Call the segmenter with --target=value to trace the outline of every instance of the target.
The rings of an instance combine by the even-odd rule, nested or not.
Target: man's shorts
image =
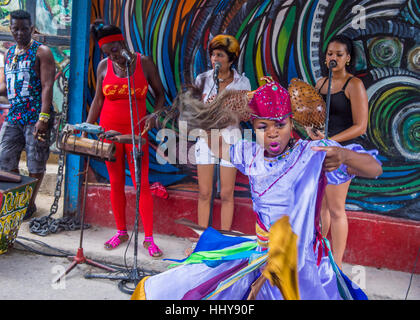
[[[44,173],[46,169],[46,164],[49,157],[49,152],[50,130],[47,131],[46,137],[45,141],[41,141],[35,138],[33,134],[35,128],[35,124],[28,124],[24,125],[18,124],[9,124],[8,122],[4,122],[0,131],[0,170],[7,171],[14,171],[18,170],[21,153],[25,148],[26,154],[28,171],[32,174]]]

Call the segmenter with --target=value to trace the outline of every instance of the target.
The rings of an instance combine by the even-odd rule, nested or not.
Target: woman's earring
[[[348,67],[350,65],[350,61],[347,61],[346,64]]]

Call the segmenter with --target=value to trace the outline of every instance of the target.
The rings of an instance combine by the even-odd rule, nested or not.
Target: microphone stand
[[[87,193],[88,181],[88,173],[90,160],[90,156],[91,155],[87,156],[86,168],[83,172],[78,174],[84,174],[84,190],[82,202],[81,213],[81,227],[79,242],[79,247],[75,256],[69,256],[68,259],[72,262],[61,276],[54,281],[55,283],[59,282],[68,274],[79,264],[83,264],[85,263],[89,265],[93,266],[112,272],[117,272],[117,269],[114,268],[85,257],[83,247],[83,242],[84,224],[86,204]]]
[[[129,96],[130,114],[132,137],[134,167],[135,167],[136,196],[136,207],[134,229],[133,231],[134,235],[134,264],[132,269],[128,270],[128,273],[124,276],[100,275],[86,274],[84,278],[96,278],[116,280],[121,280],[118,286],[120,290],[126,293],[130,294],[135,290],[128,290],[124,288],[125,284],[129,282],[134,284],[135,287],[147,274],[143,271],[139,270],[138,265],[138,233],[139,211],[139,206],[141,182],[141,159],[143,155],[140,134],[139,135],[138,147],[136,147],[135,136],[132,96],[130,72],[128,61],[126,58],[126,68],[128,84]],[[152,274],[150,271],[148,274]]]
[[[218,192],[220,192],[220,169],[219,164],[216,163],[214,166],[212,192],[210,205],[209,218],[208,226],[211,227],[213,226],[213,212],[214,200],[217,193]],[[216,88],[216,95],[220,94],[219,93],[219,89],[220,85],[217,72],[216,74],[215,72],[213,81],[214,80]]]
[[[336,65],[336,63],[333,59],[329,64],[328,70],[329,68],[328,83],[328,88],[326,102],[326,111],[325,130],[325,139],[328,139],[328,132],[329,120],[330,104],[331,96],[332,76],[332,70]]]

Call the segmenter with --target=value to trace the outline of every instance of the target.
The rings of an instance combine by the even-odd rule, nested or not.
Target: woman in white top
[[[251,90],[250,81],[244,74],[240,75],[233,67],[239,56],[239,43],[233,36],[227,35],[216,35],[209,44],[209,52],[211,60],[212,69],[197,76],[195,83],[197,87],[203,88],[203,94],[202,98],[205,102],[210,101],[219,93],[224,90]],[[214,156],[209,149],[206,141],[199,138],[195,146],[195,153],[196,159],[199,190],[198,209],[198,224],[205,228],[208,226],[213,182],[214,164],[219,162],[219,159]],[[236,169],[229,161],[220,160],[220,187],[221,209],[221,230],[230,230],[232,224],[234,208],[234,191],[236,176]],[[218,75],[219,85],[218,91],[215,83],[214,74],[216,63],[220,66]],[[229,130],[221,133],[226,141],[230,137]],[[236,127],[229,127],[230,131]]]

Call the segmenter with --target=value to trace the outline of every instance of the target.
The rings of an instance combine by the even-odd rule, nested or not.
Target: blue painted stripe
[[[397,203],[389,204],[368,203],[360,201],[357,201],[352,199],[348,199],[346,203],[352,204],[356,204],[360,207],[366,210],[380,212],[380,213],[392,211],[390,210],[396,210],[401,208],[405,205],[401,204],[395,204]]]
[[[409,175],[413,173],[415,173],[419,171],[417,170],[411,170],[409,171],[393,171],[385,172],[380,176],[381,180],[383,178],[392,178],[404,176]]]
[[[373,197],[363,198],[363,201],[379,204],[380,203],[393,202],[402,201],[406,201],[413,200],[420,197],[420,193],[414,193],[416,194],[412,194],[404,196],[384,197]]]
[[[82,118],[84,114],[83,108],[86,102],[87,82],[89,55],[89,30],[91,11],[91,0],[74,0],[72,4],[71,50],[70,61],[69,84],[69,100],[68,123],[74,124],[83,122]],[[64,201],[64,215],[71,215],[76,213],[80,210],[79,205],[79,194],[81,189],[82,175],[77,175],[83,169],[84,160],[80,156],[69,154],[66,157]]]
[[[288,83],[290,83],[291,79],[299,77],[297,73],[295,62],[294,48],[294,44],[293,43],[290,49],[289,63],[288,68]]]

